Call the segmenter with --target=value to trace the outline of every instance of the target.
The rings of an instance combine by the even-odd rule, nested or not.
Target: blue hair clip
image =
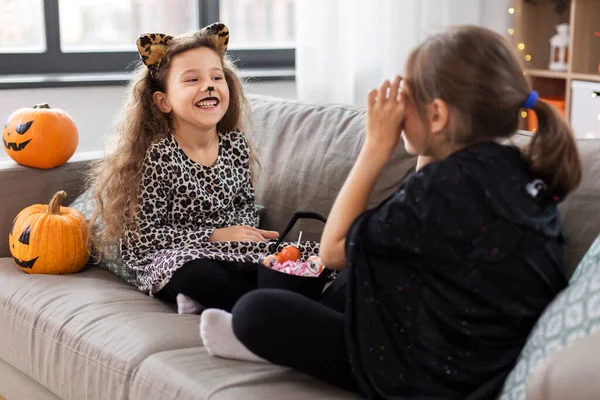
[[[523,108],[526,109],[533,109],[539,97],[538,91],[532,90],[527,97],[523,104]]]

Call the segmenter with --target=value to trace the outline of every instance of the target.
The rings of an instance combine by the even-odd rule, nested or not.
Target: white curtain
[[[412,48],[428,35],[450,25],[469,24],[481,25],[505,33],[510,26],[511,17],[508,11],[511,0],[297,0],[296,88],[299,100],[321,103],[341,103],[365,105],[368,91],[377,86],[384,80],[402,72],[405,59]]]

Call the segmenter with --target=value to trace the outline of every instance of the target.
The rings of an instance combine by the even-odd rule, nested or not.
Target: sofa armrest
[[[527,400],[560,400],[567,399],[590,400],[600,399],[600,382],[597,377],[600,369],[600,331],[577,341],[570,346],[553,354],[536,369],[528,384],[527,391]]]
[[[11,257],[8,245],[8,233],[15,217],[23,208],[35,204],[47,204],[54,193],[59,190],[63,190],[67,192],[68,197],[65,202],[65,206],[84,190],[84,178],[91,161],[102,156],[102,152],[88,152],[74,155],[67,163],[57,168],[46,170],[35,169],[21,166],[11,161],[0,161],[0,186],[1,190],[0,203],[0,257]]]

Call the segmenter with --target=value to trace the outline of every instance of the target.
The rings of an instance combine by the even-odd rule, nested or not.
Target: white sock
[[[189,297],[181,293],[176,296],[178,314],[201,314],[205,307],[196,301]]]
[[[200,320],[200,334],[205,347],[210,355],[223,358],[256,362],[262,362],[267,363],[269,362],[259,357],[246,348],[235,336],[232,326],[232,315],[225,311],[217,309],[207,309],[202,314]]]

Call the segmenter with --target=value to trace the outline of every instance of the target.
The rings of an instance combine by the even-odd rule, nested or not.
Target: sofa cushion
[[[559,210],[564,223],[568,241],[565,251],[565,264],[567,275],[571,275],[590,247],[600,232],[600,139],[578,139],[578,145],[581,156],[583,168],[583,179],[578,189],[559,205]]]
[[[197,315],[184,316],[176,314],[172,308],[139,292],[107,271],[97,268],[87,268],[81,273],[70,275],[28,275],[16,267],[12,259],[4,258],[0,260],[0,325],[2,332],[0,343],[0,357],[38,382],[61,398],[70,400],[93,399],[127,399],[132,374],[142,361],[157,352],[201,346]]]
[[[59,400],[61,399],[31,378],[2,359],[0,357],[0,400],[13,399],[55,400]]]
[[[250,96],[252,110],[251,140],[261,162],[261,168],[256,186],[256,201],[267,208],[264,224],[265,228],[281,231],[295,211],[313,211],[327,216],[334,201],[353,165],[363,144],[365,133],[365,109],[350,106],[334,105],[317,105],[261,96]],[[370,207],[377,205],[391,194],[416,164],[416,157],[408,155],[401,143],[375,186],[369,202]],[[302,221],[296,225],[289,238],[296,239],[300,230],[303,230],[303,239],[319,241],[324,224],[316,221]]]
[[[598,381],[598,372],[600,368],[600,333],[595,333],[553,354],[536,369],[527,386],[527,400],[562,400],[566,399],[589,400],[600,400],[600,385]]]
[[[581,273],[577,273],[571,281],[568,287],[561,292],[546,309],[535,325],[519,358],[515,367],[506,380],[500,400],[524,400],[527,382],[540,363],[553,353],[594,332],[600,331],[600,235],[586,254],[580,265]]]
[[[267,399],[271,400],[338,399],[359,399],[357,395],[340,390],[290,369],[269,364],[234,361],[211,357],[204,348],[192,348],[159,353],[151,356],[143,362],[133,376],[129,400],[193,400],[198,399],[227,400],[231,399],[260,400]]]
[[[135,286],[138,282],[137,275],[134,270],[128,268],[127,269],[122,259],[119,244],[117,241],[109,245],[107,250],[100,259],[93,257],[90,258],[90,263],[95,266],[109,270],[111,272],[128,283]],[[89,187],[68,206],[80,211],[88,222],[91,220],[94,210],[95,202],[92,191]]]

